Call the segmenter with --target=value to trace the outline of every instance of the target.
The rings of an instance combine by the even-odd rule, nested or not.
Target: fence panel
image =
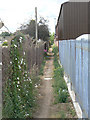
[[[88,40],[82,39],[80,40],[71,40],[65,41],[67,40],[61,41],[59,41],[59,52],[60,60],[66,74],[68,75],[73,86],[73,90],[75,91],[77,97],[77,101],[78,101],[83,111],[83,113],[85,117],[90,116],[89,113],[90,115],[90,97],[89,99],[90,93],[89,87],[90,83],[89,76],[90,70],[89,66],[90,66],[89,62],[90,52],[90,42],[89,44]]]

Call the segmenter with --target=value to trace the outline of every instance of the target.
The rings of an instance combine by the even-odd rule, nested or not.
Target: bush
[[[51,51],[55,54],[53,55],[57,55],[58,51],[58,47],[56,46],[55,45],[54,43],[52,48],[53,50]]]
[[[8,46],[8,42],[3,42],[2,46]]]
[[[53,45],[54,43],[54,33],[50,34],[50,45]]]
[[[58,62],[58,58],[56,54],[57,54],[57,51],[58,53],[56,46],[53,50],[55,55],[54,56],[54,68],[55,66],[54,73],[54,77],[53,75],[54,81],[54,85],[53,85],[56,95],[56,103],[66,103],[68,100],[69,95],[68,92],[67,86],[65,81],[63,77],[64,77],[64,69],[60,67],[59,63]]]

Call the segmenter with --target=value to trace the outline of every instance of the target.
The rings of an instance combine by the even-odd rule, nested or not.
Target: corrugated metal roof
[[[90,17],[89,13],[90,7],[90,2],[66,2],[62,4],[61,7],[57,23],[56,30],[58,27],[58,31],[57,32],[59,33],[55,33],[58,35],[58,40],[63,40],[74,39],[83,34],[87,34],[90,33],[90,19],[89,15]]]

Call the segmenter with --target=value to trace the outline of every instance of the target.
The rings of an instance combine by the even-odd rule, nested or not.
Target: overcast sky
[[[49,20],[49,27],[51,30],[51,32],[54,32],[54,29],[55,23],[57,19],[59,14],[61,3],[66,2],[64,1],[69,1],[67,0],[0,0],[0,17],[4,22],[7,27],[8,27],[11,32],[17,31],[16,30],[18,27],[19,29],[20,24],[26,23],[28,21],[33,18],[34,20],[35,18],[35,6],[37,6],[38,14],[38,20],[40,16],[44,17],[44,18]],[[3,27],[2,31],[4,29]],[[56,17],[56,20],[55,19]]]

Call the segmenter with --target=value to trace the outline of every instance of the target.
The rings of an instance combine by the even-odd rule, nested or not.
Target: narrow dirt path
[[[34,117],[37,118],[49,118],[49,113],[50,109],[51,101],[53,97],[53,92],[52,83],[53,69],[54,69],[53,62],[53,57],[50,57],[48,61],[47,59],[44,69],[44,75],[42,77],[42,84],[39,90],[39,107],[37,111],[38,112],[36,112]],[[51,51],[49,54],[52,55]]]
[[[38,107],[35,111],[35,113],[33,113],[33,118],[76,118],[74,117],[78,118],[77,117],[76,115],[72,115],[74,114],[74,110],[73,112],[74,109],[73,105],[72,102],[65,103],[61,103],[55,104],[55,97],[54,97],[55,95],[54,90],[52,86],[54,82],[53,75],[54,67],[53,62],[53,58],[55,58],[51,56],[53,55],[51,51],[53,50],[51,49],[49,53],[49,57],[50,56],[48,60],[46,60],[46,63],[44,69],[44,75],[41,77],[42,81],[40,87],[38,89],[38,97],[37,95],[38,99]],[[72,110],[71,108],[73,108]]]

